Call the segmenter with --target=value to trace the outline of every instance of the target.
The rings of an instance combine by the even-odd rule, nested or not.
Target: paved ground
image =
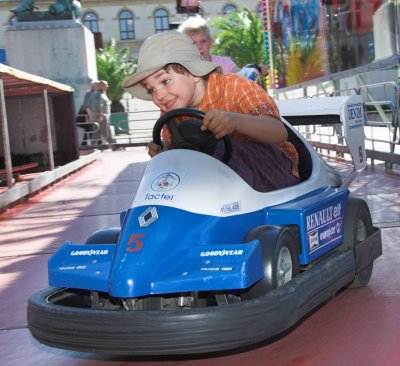
[[[0,362],[2,366],[60,365],[67,366],[139,365],[154,366],[176,365],[181,366],[232,366],[236,365],[247,366],[268,365],[279,366],[394,366],[400,363],[400,284],[399,280],[400,250],[400,175],[369,168],[356,179],[352,187],[353,194],[366,199],[372,212],[374,224],[382,228],[385,254],[376,261],[373,276],[368,287],[359,289],[345,290],[305,319],[290,332],[276,340],[240,353],[233,353],[203,358],[137,358],[105,356],[54,349],[40,344],[29,334],[26,318],[26,303],[31,294],[47,286],[47,259],[63,241],[82,242],[92,231],[105,227],[118,225],[120,211],[129,207],[148,158],[144,148],[129,148],[124,151],[104,151],[95,162],[32,198],[30,202],[18,206],[0,215]]]

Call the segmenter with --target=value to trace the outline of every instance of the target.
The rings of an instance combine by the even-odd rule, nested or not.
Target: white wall
[[[6,104],[10,145],[12,153],[18,155],[24,155],[41,154],[46,155],[48,151],[47,132],[47,128],[45,114],[44,99],[41,95],[28,98],[18,98],[10,99]],[[49,111],[52,135],[53,143],[53,149],[57,151],[57,143],[55,133],[55,129],[53,117],[52,99],[49,97]]]

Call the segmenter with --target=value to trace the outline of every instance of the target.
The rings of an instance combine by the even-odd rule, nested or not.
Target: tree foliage
[[[236,11],[229,13],[222,17],[210,20],[210,26],[218,30],[215,36],[215,43],[211,51],[215,54],[226,55],[232,58],[240,68],[249,63],[265,63],[265,59],[266,53],[263,38],[262,23],[255,13],[245,7],[240,11]]]
[[[99,80],[106,80],[109,86],[108,88],[107,95],[111,101],[111,113],[123,112],[124,108],[120,101],[123,97],[124,91],[122,87],[122,83],[124,79],[136,71],[136,63],[129,56],[129,48],[122,48],[121,50],[117,50],[114,38],[104,50],[98,50],[96,53],[97,71]]]

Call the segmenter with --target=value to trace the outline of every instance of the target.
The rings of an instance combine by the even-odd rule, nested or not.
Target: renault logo
[[[158,219],[158,214],[156,208],[157,207],[148,207],[143,213],[138,216],[139,223],[140,227],[147,227],[151,224]]]

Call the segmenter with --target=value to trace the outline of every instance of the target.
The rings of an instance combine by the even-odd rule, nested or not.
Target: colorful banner
[[[320,0],[274,0],[273,6],[272,23],[274,67],[278,72],[279,78],[279,87],[285,87],[294,85],[306,81],[318,78],[329,74],[329,66],[327,49],[326,28],[324,18],[324,12]]]
[[[360,68],[365,65],[369,66],[376,61],[384,60],[400,54],[399,28],[397,23],[400,12],[400,1],[394,0],[266,0],[266,4],[272,8],[270,16],[271,24],[269,32],[272,36],[272,52],[274,73],[278,75],[279,83],[273,83],[280,88],[289,87],[344,71]]]

